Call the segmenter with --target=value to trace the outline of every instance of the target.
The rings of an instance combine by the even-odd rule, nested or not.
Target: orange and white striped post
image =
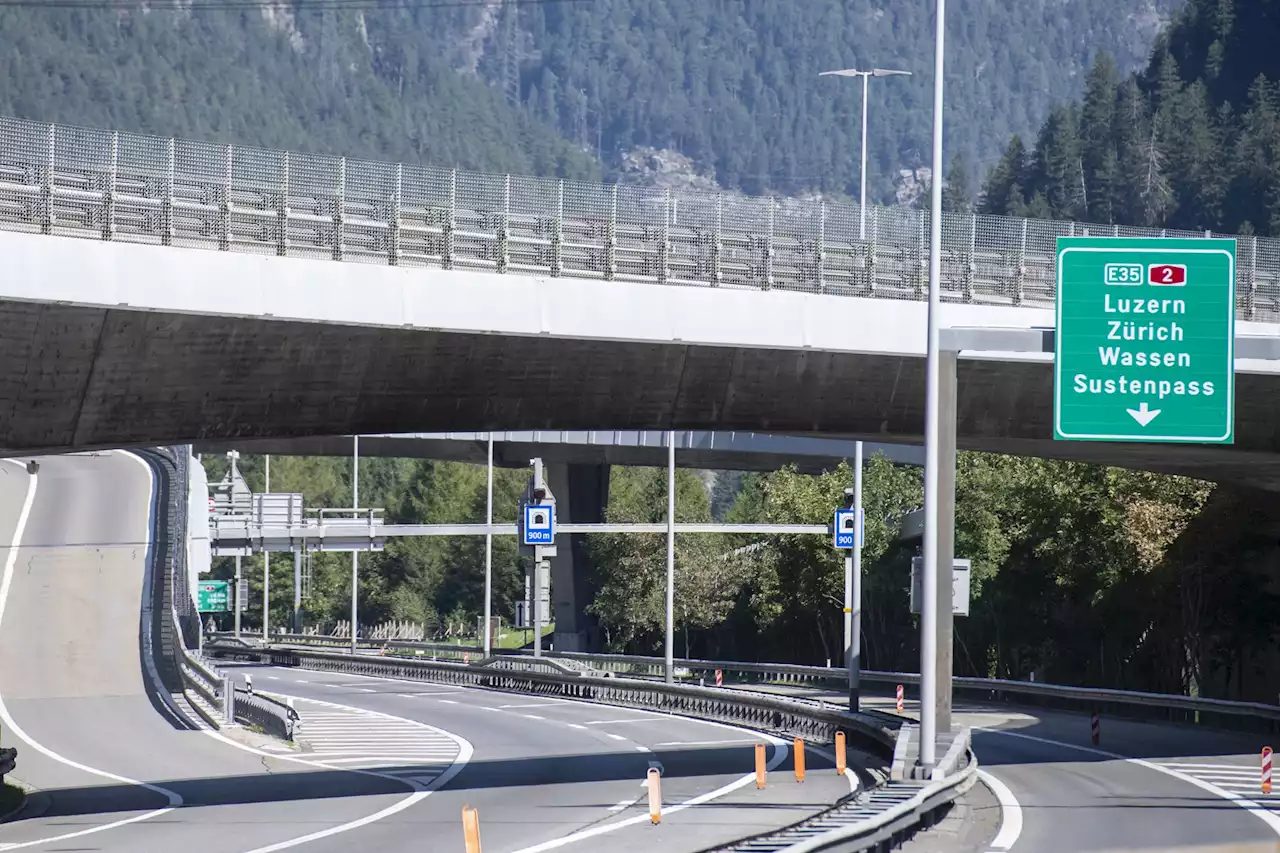
[[[1272,788],[1272,748],[1268,746],[1263,748],[1261,755],[1261,789],[1263,794],[1270,795]]]
[[[754,748],[755,760],[755,772],[757,788],[763,790],[766,786],[766,775],[765,744],[761,743],[757,743]]]
[[[801,738],[797,737],[793,739],[794,769],[796,780],[800,783],[804,783],[806,770],[805,761],[805,741]]]
[[[482,853],[481,847],[480,830],[478,818],[478,811],[468,805],[464,805],[462,813],[465,853]]]
[[[1091,717],[1091,741],[1093,745],[1098,745],[1100,742],[1100,719],[1098,711],[1094,710]]]
[[[902,713],[904,710],[904,685],[898,684],[896,688],[896,709],[897,713]]]
[[[463,663],[465,664],[469,664],[469,653],[464,652],[463,655]]]
[[[838,775],[844,776],[847,768],[846,751],[846,737],[844,731],[837,731],[835,735],[835,745],[836,767]]]
[[[715,683],[716,687],[723,687],[723,671],[720,669],[715,669]]]
[[[647,774],[648,801],[651,824],[656,825],[661,822],[661,807],[662,801],[661,794],[660,771],[655,767],[650,767]]]

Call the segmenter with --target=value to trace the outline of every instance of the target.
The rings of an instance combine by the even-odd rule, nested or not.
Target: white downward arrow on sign
[[[1161,413],[1160,409],[1150,410],[1146,401],[1140,404],[1139,409],[1127,409],[1127,411],[1141,426],[1145,427],[1155,418]]]

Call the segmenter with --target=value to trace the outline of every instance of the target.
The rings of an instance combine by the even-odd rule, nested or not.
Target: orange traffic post
[[[656,825],[661,822],[661,794],[660,771],[655,767],[649,767],[647,778],[649,812],[651,820],[651,824]]]
[[[482,853],[481,846],[480,830],[477,810],[465,804],[462,810],[463,831],[464,835],[465,853]]]
[[[1270,795],[1272,788],[1272,748],[1268,746],[1263,748],[1261,759],[1261,789],[1263,794]]]
[[[846,737],[844,731],[837,731],[835,737],[835,745],[836,767],[838,775],[844,776],[847,768],[846,751]]]
[[[756,783],[758,789],[764,789],[766,785],[766,757],[765,744],[758,742],[755,746],[755,765]]]
[[[794,763],[794,771],[797,782],[803,783],[805,778],[805,744],[802,738],[796,737],[793,741]]]

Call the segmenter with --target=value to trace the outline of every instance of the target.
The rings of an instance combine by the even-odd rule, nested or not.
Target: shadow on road
[[[651,759],[663,762],[665,792],[681,796],[681,780],[723,775],[725,782],[753,771],[753,752],[747,745],[737,748],[691,748],[653,753],[625,752],[554,756],[520,759],[471,761],[444,786],[444,790],[511,789],[512,797],[520,797],[519,789],[552,785],[635,780],[638,793]],[[263,758],[265,774],[146,781],[181,795],[184,808],[272,802],[303,801],[407,793],[416,788],[407,781],[388,777],[439,774],[449,762],[388,764],[374,769],[334,769],[307,766],[274,755]],[[168,802],[164,796],[134,785],[110,784],[45,790],[51,805],[42,815],[67,817],[138,811],[164,807]],[[779,790],[779,802],[773,805],[754,804],[750,808],[826,807],[831,800],[806,795],[804,787],[796,784],[788,762],[769,776]],[[809,774],[835,773],[831,762],[811,752],[808,756]],[[600,803],[605,809],[615,803]]]

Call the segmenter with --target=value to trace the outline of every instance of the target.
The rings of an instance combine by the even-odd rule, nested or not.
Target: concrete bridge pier
[[[553,640],[555,651],[594,652],[600,650],[600,634],[597,620],[585,612],[585,608],[594,600],[598,581],[595,568],[586,550],[586,534],[573,534],[559,537],[558,555],[551,560],[551,584],[552,606],[556,628]],[[547,481],[557,501],[557,521],[562,522],[597,523],[604,522],[609,490],[610,466],[606,464],[554,463],[545,466]]]

